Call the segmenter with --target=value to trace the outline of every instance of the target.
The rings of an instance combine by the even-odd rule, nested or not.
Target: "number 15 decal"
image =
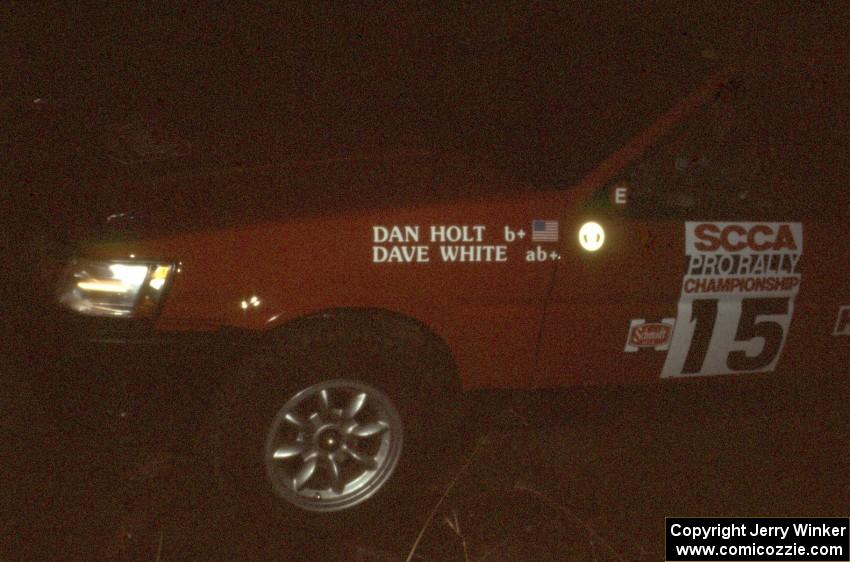
[[[674,330],[661,377],[695,376],[747,372],[773,371],[778,363],[792,320],[794,303],[801,281],[799,266],[803,250],[803,223],[753,222],[713,222],[687,221],[685,225],[685,252],[686,262]]]
[[[674,334],[661,377],[693,376],[747,372],[773,371],[778,362],[793,315],[793,299],[786,297],[763,298],[723,299],[700,298],[680,301]]]

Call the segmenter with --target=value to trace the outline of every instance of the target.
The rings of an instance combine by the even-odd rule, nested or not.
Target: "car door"
[[[539,376],[543,385],[620,383],[667,378],[774,371],[779,365],[794,316],[805,247],[803,221],[778,215],[770,202],[782,199],[760,168],[759,130],[735,89],[720,94],[581,204],[573,205],[562,220],[576,234],[573,242],[567,240],[546,313],[541,344]],[[599,249],[587,248],[586,229],[592,228],[591,239],[605,238]]]
[[[679,219],[660,216],[648,205],[637,205],[627,201],[640,180],[627,171],[601,189],[588,201],[573,206],[562,218],[565,234],[562,253],[545,315],[540,350],[539,386],[554,386],[629,382],[655,378],[661,370],[672,335],[681,276],[683,233]]]

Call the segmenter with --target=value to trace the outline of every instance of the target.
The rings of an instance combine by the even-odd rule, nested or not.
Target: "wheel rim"
[[[390,398],[378,389],[358,381],[336,379],[318,383],[298,392],[278,411],[268,431],[264,456],[267,476],[276,494],[288,502],[309,511],[337,511],[350,508],[368,499],[386,484],[395,469],[402,452],[403,435],[401,419]]]

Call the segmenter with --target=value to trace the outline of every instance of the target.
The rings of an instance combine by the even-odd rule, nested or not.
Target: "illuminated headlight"
[[[163,295],[173,274],[174,265],[165,263],[101,261],[97,260],[77,260],[70,264],[59,294],[59,302],[66,307],[79,313],[94,316],[128,317],[149,316],[158,310]]]

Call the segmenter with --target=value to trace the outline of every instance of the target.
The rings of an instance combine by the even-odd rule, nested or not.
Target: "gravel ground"
[[[576,391],[568,395],[474,396],[469,400],[470,419],[481,420],[469,447],[471,456],[423,534],[414,559],[437,560],[641,560],[662,560],[664,516],[847,516],[848,380],[844,377],[813,377],[782,381],[738,381]],[[173,560],[247,559],[294,560],[404,560],[438,497],[409,507],[414,516],[388,515],[387,520],[341,536],[306,535],[243,520],[237,521],[207,491],[204,472],[195,459],[159,457],[153,452],[121,450],[121,459],[147,458],[147,467],[131,476],[97,448],[70,450],[47,421],[23,380],[23,368],[3,374],[0,430],[5,447],[0,448],[2,522],[0,530],[5,560],[99,560],[104,559]],[[146,470],[159,476],[146,480],[138,474]]]

